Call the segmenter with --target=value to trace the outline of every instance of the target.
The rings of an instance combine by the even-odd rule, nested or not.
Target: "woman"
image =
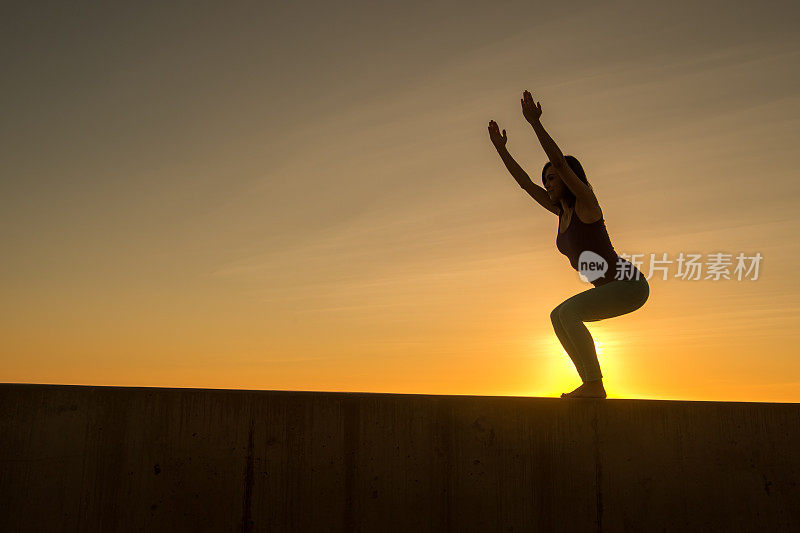
[[[601,372],[592,337],[584,322],[597,321],[629,313],[643,306],[649,296],[649,286],[647,280],[633,264],[617,255],[609,238],[600,206],[580,164],[576,158],[564,155],[542,126],[540,119],[542,112],[540,103],[534,103],[531,93],[526,90],[521,100],[523,115],[533,128],[549,160],[542,170],[543,188],[533,183],[525,172],[510,155],[506,147],[507,137],[505,130],[501,134],[495,121],[489,121],[489,136],[508,170],[522,188],[547,210],[560,217],[556,245],[559,251],[568,258],[572,267],[581,273],[581,278],[592,283],[594,287],[569,298],[556,307],[549,315],[557,336],[576,367],[583,384],[572,392],[563,394],[561,398],[606,398]]]

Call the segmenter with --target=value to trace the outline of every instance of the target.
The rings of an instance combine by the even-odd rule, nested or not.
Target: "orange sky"
[[[235,7],[192,2],[172,7],[19,5],[4,18],[2,140],[0,354],[3,382],[494,395],[557,396],[581,383],[552,329],[548,313],[563,300],[587,288],[554,245],[558,221],[517,186],[489,142],[486,125],[492,118],[508,131],[509,149],[537,184],[547,158],[520,112],[519,97],[526,88],[543,107],[542,123],[564,152],[580,159],[601,204],[612,242],[619,253],[761,253],[759,280],[650,280],[651,299],[635,313],[588,325],[596,341],[609,398],[800,402],[798,205],[797,145],[800,104],[796,2],[703,4],[575,3],[533,8],[524,2],[484,3],[320,4]]]

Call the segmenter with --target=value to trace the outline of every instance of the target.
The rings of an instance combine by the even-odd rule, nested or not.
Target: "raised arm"
[[[489,132],[490,138],[507,169],[523,190],[527,192],[541,205],[555,214],[559,214],[560,210],[560,206],[552,201],[545,189],[533,183],[528,175],[514,159],[508,151],[506,146],[507,140],[507,135],[504,129],[500,135],[499,127],[495,121],[491,120],[489,123]]]
[[[569,189],[576,197],[593,203],[596,199],[593,191],[584,183],[578,177],[569,166],[562,152],[541,124],[540,118],[542,113],[540,102],[534,103],[531,93],[525,90],[521,101],[523,114],[534,130],[545,152],[553,166]]]

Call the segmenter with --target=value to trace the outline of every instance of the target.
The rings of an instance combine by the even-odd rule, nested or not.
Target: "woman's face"
[[[546,191],[547,190],[548,194],[553,201],[559,201],[563,195],[565,186],[558,173],[551,165],[546,171],[544,181]]]

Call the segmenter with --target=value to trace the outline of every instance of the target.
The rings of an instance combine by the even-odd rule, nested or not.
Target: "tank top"
[[[586,250],[590,250],[602,257],[606,262],[608,269],[603,276],[591,282],[596,288],[617,279],[617,273],[619,269],[618,260],[625,264],[624,272],[618,279],[630,280],[644,277],[635,266],[625,259],[619,258],[610,240],[603,218],[592,223],[584,223],[573,209],[570,222],[565,232],[557,234],[556,244],[559,251],[568,258],[572,268],[580,272],[578,262],[580,254]]]

